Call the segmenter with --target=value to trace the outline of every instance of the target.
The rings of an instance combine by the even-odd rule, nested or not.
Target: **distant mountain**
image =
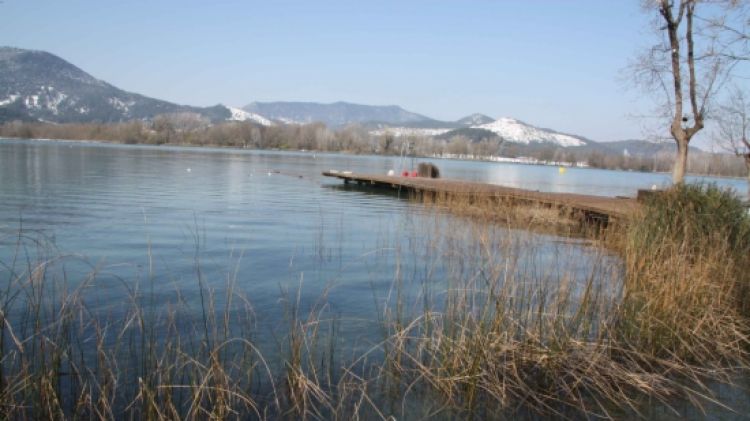
[[[444,139],[450,139],[455,136],[464,136],[475,142],[483,140],[492,140],[534,146],[584,147],[594,142],[583,137],[561,133],[553,130],[536,127],[513,118],[502,117],[496,120],[467,127],[456,127],[458,123],[437,122],[438,124],[431,125],[427,122],[418,126],[380,127],[371,133],[378,135],[389,133],[395,136],[415,135],[432,136]],[[463,119],[465,123],[475,120],[480,123],[488,118],[480,114],[476,114]]]
[[[337,102],[328,104],[309,102],[254,102],[242,108],[245,111],[258,114],[266,118],[283,123],[301,124],[316,122],[321,122],[333,128],[341,127],[351,123],[391,125],[401,125],[438,122],[425,116],[405,110],[398,106],[393,105],[387,106],[379,106],[356,104],[344,102]]]
[[[376,121],[363,123],[362,125],[368,128],[391,129],[408,129],[407,131],[421,132],[419,131],[442,133],[461,127],[456,123],[429,119],[431,120],[426,120],[401,124],[392,124]]]
[[[459,125],[468,127],[477,126],[493,122],[495,119],[486,115],[479,113],[475,113],[460,119],[455,122]]]
[[[117,122],[135,119],[149,119],[159,114],[187,112],[198,113],[214,121],[231,118],[232,114],[228,108],[221,105],[206,108],[186,106],[151,98],[122,90],[92,76],[70,63],[57,56],[46,52],[6,47],[0,47],[0,122],[11,120],[44,121],[59,123],[80,122]]]
[[[590,142],[582,137],[564,134],[548,129],[539,128],[528,124],[513,118],[502,117],[492,122],[475,126],[472,128],[483,129],[495,133],[505,141],[524,144],[537,143],[545,143],[556,144],[563,147],[570,147],[583,146]]]
[[[409,111],[395,105],[378,106],[338,102],[328,104],[308,102],[254,102],[240,109],[219,105],[204,108],[176,104],[125,91],[92,76],[65,60],[47,52],[5,47],[0,47],[0,123],[13,120],[61,123],[90,122],[118,122],[136,119],[150,119],[160,114],[189,112],[199,114],[213,121],[248,121],[263,125],[321,122],[335,129],[355,122],[367,128],[375,135],[391,134],[397,136],[428,136],[443,139],[462,136],[474,142],[485,140],[506,144],[515,144],[514,148],[529,149],[560,147],[586,152],[596,151],[611,154],[652,156],[657,154],[674,152],[674,144],[670,142],[659,143],[636,140],[602,143],[594,142],[583,137],[534,126],[512,118],[505,117],[495,120],[479,112],[454,121],[442,121]]]

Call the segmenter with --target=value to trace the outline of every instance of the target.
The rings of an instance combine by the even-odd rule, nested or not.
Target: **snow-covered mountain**
[[[0,123],[11,120],[44,121],[59,123],[84,122],[117,122],[138,119],[150,119],[160,114],[191,112],[199,114],[213,121],[245,121],[267,126],[277,123],[294,124],[322,122],[335,129],[353,123],[364,125],[375,135],[391,134],[395,136],[427,136],[448,139],[454,136],[464,136],[473,141],[486,140],[531,145],[556,145],[562,147],[580,147],[595,143],[583,138],[533,126],[512,118],[505,117],[494,120],[483,114],[476,113],[455,121],[440,121],[404,109],[398,106],[377,106],[339,102],[327,104],[304,102],[254,102],[241,109],[219,105],[204,108],[176,104],[125,91],[96,78],[61,58],[46,52],[0,46]]]
[[[584,146],[589,142],[580,137],[560,133],[547,129],[541,129],[515,119],[506,117],[502,117],[492,122],[471,127],[474,128],[487,130],[496,134],[505,141],[524,144],[537,143],[547,143],[556,144],[563,147],[571,147]]]
[[[0,122],[12,120],[39,121],[46,121],[58,123],[79,122],[116,122],[137,119],[150,119],[159,114],[188,112],[196,113],[215,121],[228,119],[232,115],[229,109],[221,105],[210,107],[195,107],[176,104],[122,90],[90,75],[79,68],[57,56],[46,52],[6,47],[0,47]]]
[[[272,121],[258,114],[254,113],[248,112],[239,108],[231,107],[227,107],[231,113],[231,117],[227,120],[236,121],[251,121],[264,126],[271,126],[275,124]]]
[[[455,136],[467,137],[472,140],[495,138],[502,141],[526,145],[556,145],[562,147],[578,147],[587,145],[592,142],[582,137],[560,133],[555,131],[536,127],[513,118],[504,117],[488,122],[489,117],[479,114],[474,114],[456,122],[456,127],[460,121],[462,126],[447,129],[443,126],[429,127],[382,127],[369,132],[374,135],[390,134],[397,137],[402,136],[435,136],[444,139],[449,139]],[[475,121],[480,124],[467,125],[470,121]]]

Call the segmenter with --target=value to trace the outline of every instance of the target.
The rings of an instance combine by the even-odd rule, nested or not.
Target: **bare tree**
[[[718,136],[717,141],[721,147],[744,159],[744,162],[748,172],[748,195],[750,198],[750,101],[746,96],[745,92],[739,89],[734,89],[727,103],[721,106],[721,115],[717,118],[718,124]]]
[[[655,13],[657,26],[660,37],[660,42],[645,53],[635,64],[635,80],[652,92],[662,92],[661,106],[665,116],[670,121],[669,131],[677,146],[677,154],[673,168],[673,183],[682,183],[687,169],[689,144],[695,135],[705,127],[710,105],[728,78],[734,65],[742,58],[734,54],[726,54],[729,45],[728,32],[720,27],[721,22],[735,21],[735,14],[745,12],[740,0],[646,0],[642,3],[646,9]],[[737,46],[736,40],[732,45]]]
[[[380,138],[380,149],[381,153],[385,154],[389,154],[393,145],[395,140],[395,136],[389,132],[385,132]]]

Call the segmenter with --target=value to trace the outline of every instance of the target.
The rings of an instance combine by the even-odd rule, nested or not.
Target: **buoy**
[[[411,173],[411,177],[418,177],[418,172],[415,170],[414,169]]]
[[[389,176],[393,176],[395,175],[395,171],[392,169],[388,171],[387,175]]]
[[[401,175],[404,177],[409,177],[409,172],[408,170],[404,170]]]
[[[564,174],[566,172],[566,168],[561,166],[558,169],[559,174]]]

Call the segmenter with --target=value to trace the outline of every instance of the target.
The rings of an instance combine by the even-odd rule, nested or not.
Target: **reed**
[[[641,398],[657,399],[668,405],[672,396],[681,396],[699,405],[711,400],[705,381],[731,382],[731,375],[748,369],[747,269],[750,265],[750,221],[738,198],[713,186],[680,186],[654,198],[631,222],[599,232],[602,256],[593,264],[584,284],[573,286],[568,278],[546,279],[513,269],[520,251],[510,251],[483,238],[488,223],[498,221],[493,212],[502,212],[501,221],[515,220],[534,225],[533,216],[519,218],[513,214],[524,210],[455,196],[435,201],[437,205],[478,222],[482,231],[474,236],[478,255],[463,259],[479,263],[472,267],[480,271],[483,282],[476,286],[474,276],[458,282],[467,289],[448,291],[445,312],[426,314],[394,335],[394,346],[402,355],[400,369],[467,412],[505,410],[522,405],[538,413],[560,416],[576,411],[609,418],[614,410],[637,411]],[[605,250],[616,251],[620,259],[609,259]],[[492,254],[495,249],[505,250],[500,256]]]
[[[717,399],[706,384],[713,381],[728,382],[748,369],[748,294],[750,258],[750,221],[736,198],[711,186],[683,186],[656,197],[627,225],[611,226],[592,241],[575,238],[559,243],[529,231],[552,225],[576,233],[568,215],[560,211],[436,196],[408,223],[414,226],[372,255],[387,259],[394,273],[377,275],[392,279],[389,291],[374,290],[376,308],[370,321],[352,320],[334,313],[328,300],[334,281],[314,300],[303,299],[303,275],[295,289],[282,288],[279,299],[285,319],[270,332],[260,326],[238,265],[227,270],[221,283],[201,269],[200,238],[196,236],[194,289],[155,295],[152,269],[126,280],[111,274],[106,266],[91,265],[85,278],[69,279],[65,267],[88,265],[84,258],[63,255],[40,237],[20,230],[0,236],[0,242],[16,250],[0,269],[0,419],[236,419],[374,419],[436,417],[496,418],[545,415],[569,418],[639,416],[647,399],[670,407],[678,397],[699,407]],[[372,340],[365,348],[340,332],[356,321]],[[112,294],[127,298],[106,306],[97,284],[117,285]],[[275,347],[260,339],[273,334]]]
[[[623,243],[619,244],[626,270],[625,285],[626,289],[618,329],[620,339],[657,356],[704,363],[744,364],[747,358],[748,332],[748,286],[750,282],[750,221],[740,201],[733,195],[714,186],[687,185],[677,187],[653,198],[629,230],[620,237]]]
[[[491,224],[502,224],[509,228],[566,236],[579,236],[584,235],[589,227],[585,226],[581,218],[576,217],[572,210],[564,207],[560,208],[546,206],[537,202],[523,202],[519,200],[481,195],[475,195],[470,192],[459,194],[438,192],[414,195],[412,199],[436,211],[469,218]]]

